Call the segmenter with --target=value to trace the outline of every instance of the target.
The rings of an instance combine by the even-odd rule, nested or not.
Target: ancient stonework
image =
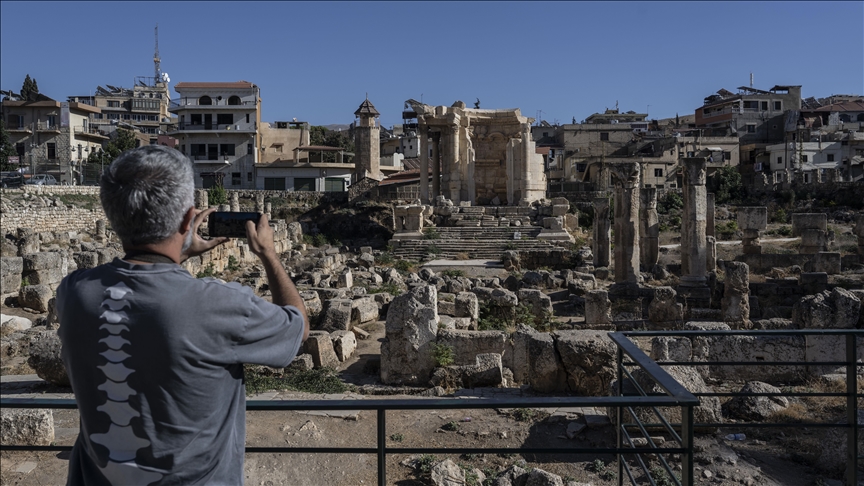
[[[594,257],[594,266],[598,268],[610,266],[611,242],[611,228],[609,216],[609,200],[605,197],[593,199],[593,205],[595,213],[593,223],[593,245],[592,250]]]

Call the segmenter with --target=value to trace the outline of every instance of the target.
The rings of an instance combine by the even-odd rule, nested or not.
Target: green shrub
[[[227,202],[227,194],[224,188],[220,185],[216,185],[208,188],[208,204],[211,206],[216,206],[224,204]]]
[[[416,264],[417,263],[410,260],[397,260],[394,266],[398,271],[405,272],[409,272],[413,270]]]
[[[215,277],[216,274],[213,262],[208,264],[204,269],[200,271],[196,274],[196,278]]]
[[[771,222],[780,223],[788,223],[788,217],[787,212],[782,208],[780,208],[771,214]]]
[[[237,259],[232,255],[230,255],[228,259],[228,262],[226,268],[229,271],[237,271],[239,268],[239,263]]]
[[[730,237],[735,234],[738,229],[737,221],[733,220],[729,220],[724,223],[720,223],[715,225],[715,233],[719,234],[725,237]]]
[[[400,433],[390,434],[390,439],[395,442],[402,442],[404,439],[404,435]]]
[[[388,251],[389,252],[384,252],[379,255],[375,257],[375,264],[382,266],[388,266],[392,264],[394,260],[392,254]]]
[[[367,293],[369,294],[388,293],[394,296],[397,296],[401,294],[401,289],[397,284],[390,282],[391,283],[382,284],[377,287],[367,289]]]
[[[444,344],[434,343],[432,347],[432,355],[437,366],[444,367],[451,365],[454,361],[454,351],[452,347]]]
[[[441,236],[439,232],[434,228],[427,228],[423,230],[423,239],[428,240],[436,240],[441,239]]]
[[[452,431],[454,432],[459,430],[459,423],[454,421],[451,421],[441,426],[441,429],[447,431]]]
[[[282,376],[275,376],[255,371],[254,367],[247,366],[245,370],[245,382],[247,395],[274,390],[289,390],[320,394],[329,393],[344,393],[350,388],[341,380],[333,369],[323,368],[290,372]]]
[[[668,191],[658,201],[657,207],[660,214],[667,214],[673,210],[678,210],[683,208],[683,198],[676,192]]]
[[[790,226],[785,225],[780,227],[776,229],[776,234],[781,235],[779,236],[789,237],[792,235],[792,231]]]
[[[737,167],[729,166],[725,166],[718,169],[708,181],[709,192],[715,193],[715,203],[720,204],[727,203],[740,200],[745,194],[745,190],[740,173]]]
[[[439,247],[438,246],[433,244],[426,247],[426,251],[431,254],[435,255],[439,255],[443,253],[443,250]]]

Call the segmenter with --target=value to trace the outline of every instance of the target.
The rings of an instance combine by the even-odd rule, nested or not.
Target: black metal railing
[[[613,454],[617,456],[618,484],[622,485],[626,476],[631,485],[639,482],[655,485],[656,468],[649,468],[645,455],[653,455],[668,480],[679,486],[694,484],[693,433],[695,428],[770,428],[787,427],[838,428],[847,430],[847,441],[845,481],[847,485],[857,485],[859,454],[858,399],[864,397],[858,390],[857,371],[862,365],[857,363],[858,339],[864,339],[864,330],[805,330],[737,331],[629,331],[608,334],[617,347],[615,397],[548,397],[501,399],[439,399],[315,401],[248,401],[246,409],[252,411],[375,410],[377,415],[377,442],[375,447],[246,447],[247,453],[355,453],[377,455],[379,484],[386,484],[386,458],[388,454],[449,453],[454,454],[482,453],[501,454]],[[615,409],[616,445],[610,448],[555,447],[489,448],[387,447],[386,411],[391,410],[522,408],[530,407],[606,407]],[[629,337],[658,337],[659,336],[721,339],[732,336],[771,337],[786,336],[845,339],[845,359],[833,361],[742,361],[652,361]],[[805,392],[788,390],[777,393],[754,393],[690,392],[664,370],[663,366],[701,367],[756,366],[769,370],[776,367],[829,366],[845,368],[846,392]],[[694,408],[700,404],[700,397],[733,397],[738,396],[845,397],[846,423],[805,422],[734,422],[694,422]],[[0,397],[0,406],[12,408],[41,408],[76,409],[74,399],[19,399]],[[0,445],[0,450],[57,451],[70,450],[72,446],[38,446]],[[634,368],[640,368],[654,385],[664,390],[658,394],[643,386],[634,378]],[[663,430],[677,446],[657,445],[648,430]],[[657,422],[646,422],[637,411],[649,410],[657,418]],[[680,420],[673,421],[663,415],[665,411],[680,409]],[[681,466],[680,478],[671,465],[677,454]],[[635,469],[642,470],[642,477],[637,477]]]
[[[611,337],[618,347],[619,364],[625,354],[631,360],[625,364],[638,366],[667,393],[661,396],[561,397],[532,397],[505,399],[465,398],[411,399],[389,400],[385,399],[333,401],[329,400],[247,401],[247,411],[373,410],[377,413],[376,447],[246,447],[246,453],[344,453],[377,455],[378,485],[386,485],[386,458],[388,454],[448,453],[453,454],[616,454],[619,469],[618,484],[623,484],[623,477],[620,472],[625,471],[631,483],[636,484],[631,467],[639,467],[651,484],[655,484],[641,454],[657,454],[667,473],[680,485],[693,485],[693,408],[699,405],[698,399],[654,362],[622,334],[614,332]],[[627,408],[633,416],[633,407],[680,407],[683,419],[678,431],[670,429],[673,439],[678,442],[678,447],[658,447],[653,442],[637,451],[633,438],[625,428],[631,424],[622,424],[615,447],[528,447],[506,448],[471,447],[449,448],[415,447],[387,447],[386,412],[392,410],[443,410],[517,408],[533,408],[537,407],[577,407],[614,408],[618,410],[616,424],[621,424],[621,408]],[[0,407],[12,408],[77,409],[74,399],[20,399],[0,397]],[[0,450],[17,451],[70,451],[72,446],[56,445],[46,446],[0,444]],[[677,479],[664,455],[680,455],[682,466],[681,480]],[[636,457],[634,465],[627,464],[626,457]],[[619,378],[628,372],[619,365]],[[661,422],[670,423],[660,415]]]
[[[858,464],[864,457],[859,455],[858,438],[862,424],[858,424],[858,399],[864,398],[864,394],[858,393],[858,375],[864,368],[857,358],[858,339],[864,339],[864,330],[807,329],[803,330],[768,330],[746,331],[731,330],[703,331],[628,331],[609,335],[616,339],[616,334],[625,337],[678,337],[695,338],[707,338],[720,339],[731,336],[770,337],[790,336],[802,338],[799,344],[803,352],[806,347],[805,340],[809,335],[822,339],[832,337],[845,340],[845,359],[832,361],[807,360],[803,361],[766,361],[757,359],[753,361],[651,361],[660,367],[669,366],[701,367],[754,366],[763,367],[767,370],[763,381],[771,381],[771,371],[781,367],[812,367],[819,366],[844,367],[846,390],[842,392],[820,392],[782,391],[778,393],[749,393],[693,392],[694,397],[780,396],[785,397],[845,397],[846,423],[804,422],[775,422],[693,423],[690,416],[685,422],[691,423],[693,428],[734,428],[743,429],[803,427],[845,429],[847,433],[845,484],[850,486],[858,484]],[[644,435],[646,428],[667,428],[682,424],[668,423],[660,416],[660,423],[636,423]],[[635,362],[624,362],[619,346],[618,366],[619,372],[619,395],[621,390],[621,370],[626,370],[626,366],[641,365]],[[649,396],[638,386],[630,373],[625,373],[629,379],[629,384],[635,385],[640,395]],[[806,372],[797,373],[801,382],[806,381]]]

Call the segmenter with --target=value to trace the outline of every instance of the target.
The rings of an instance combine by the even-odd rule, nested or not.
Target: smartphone
[[[261,213],[253,212],[213,212],[208,217],[209,221],[208,226],[210,237],[220,237],[243,238],[247,237],[246,226],[246,221],[252,221],[257,225],[261,217]]]

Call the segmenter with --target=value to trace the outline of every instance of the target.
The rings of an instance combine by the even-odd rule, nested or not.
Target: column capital
[[[684,185],[706,185],[706,176],[707,162],[705,158],[701,157],[697,157],[693,158],[684,158]]]
[[[606,197],[595,197],[592,201],[594,208],[600,210],[604,209],[608,209],[609,205],[609,199]]]
[[[609,164],[608,166],[613,177],[613,182],[616,188],[632,189],[639,187],[640,175],[640,164],[637,162],[625,162],[621,163]]]

